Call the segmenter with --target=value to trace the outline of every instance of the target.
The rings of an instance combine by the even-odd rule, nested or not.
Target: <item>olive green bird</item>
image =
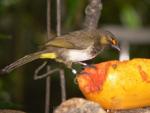
[[[8,73],[17,68],[25,64],[37,59],[53,59],[59,62],[63,63],[67,65],[67,67],[71,68],[73,62],[74,63],[78,63],[83,64],[82,61],[84,61],[89,60],[94,58],[99,54],[100,54],[103,49],[108,46],[114,47],[115,48],[119,50],[119,47],[118,42],[114,35],[111,33],[107,31],[101,30],[100,29],[88,30],[84,29],[84,30],[75,31],[68,34],[57,37],[49,41],[45,44],[45,49],[31,54],[27,55],[2,69],[2,72]]]

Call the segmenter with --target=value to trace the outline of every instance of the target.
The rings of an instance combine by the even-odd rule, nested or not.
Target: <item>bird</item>
[[[18,60],[5,67],[1,70],[4,73],[8,73],[17,68],[25,64],[35,60],[38,59],[52,59],[56,61],[57,62],[64,63],[68,68],[72,68],[72,64],[74,63],[78,63],[83,65],[87,65],[86,64],[82,62],[88,60],[95,58],[98,54],[100,54],[102,50],[106,47],[110,46],[118,50],[120,50],[119,45],[119,43],[116,37],[110,32],[105,30],[99,29],[91,29],[93,30],[85,29],[83,29],[75,31],[65,34],[61,36],[59,36],[47,41],[44,45],[44,49],[37,52],[26,55]]]

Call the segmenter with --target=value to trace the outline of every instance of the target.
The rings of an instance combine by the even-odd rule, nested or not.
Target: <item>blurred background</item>
[[[47,39],[46,35],[46,0],[0,0],[0,69],[27,54],[37,51],[46,40]],[[143,58],[150,58],[150,35],[145,36],[144,34],[150,32],[149,27],[150,29],[150,1],[148,0],[102,0],[103,6],[101,17],[99,23],[99,27],[103,27],[110,28],[119,39],[122,43],[127,42],[129,50],[130,58],[142,57]],[[0,109],[6,108],[11,109],[20,109],[30,113],[40,113],[44,112],[45,84],[45,79],[39,80],[33,80],[33,75],[36,68],[43,63],[43,60],[36,60],[6,75],[1,75],[0,80]],[[82,24],[84,20],[84,10],[87,4],[88,4],[88,0],[61,0],[62,10],[62,34],[82,28]],[[66,88],[67,98],[76,97],[83,97],[74,81],[75,75],[73,75],[69,69],[65,68]],[[60,104],[61,100],[60,90],[59,83],[59,79],[58,72],[51,77],[51,110],[55,108]],[[105,51],[101,55],[88,63],[96,63],[108,60],[117,59],[119,58],[119,54],[117,51],[110,48]],[[52,19],[52,34],[55,35],[56,33],[56,0],[52,0],[52,13],[51,11]],[[52,68],[54,68],[59,64],[53,61],[49,61]],[[136,38],[137,33],[141,34],[143,33],[143,38],[141,35],[139,43]],[[120,29],[115,30],[114,26],[119,26]],[[127,33],[132,30],[137,32],[131,33]],[[78,65],[74,68],[80,68]],[[130,42],[130,38],[134,38]],[[119,30],[123,30],[123,34],[122,31]]]

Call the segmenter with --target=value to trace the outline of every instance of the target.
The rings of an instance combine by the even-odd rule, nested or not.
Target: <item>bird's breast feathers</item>
[[[94,53],[93,52],[93,46],[91,46],[86,49],[80,50],[72,49],[68,49],[66,56],[67,54],[66,59],[66,60],[74,62],[82,61],[89,60],[93,58],[98,54]]]

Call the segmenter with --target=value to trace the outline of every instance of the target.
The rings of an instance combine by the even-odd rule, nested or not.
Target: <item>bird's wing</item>
[[[90,33],[85,32],[87,31],[82,30],[80,31],[78,31],[72,32],[68,34],[58,37],[57,37],[54,39],[50,41],[45,44],[46,47],[53,46],[62,48],[75,49],[85,49],[92,44],[93,44],[94,40],[92,38],[94,37],[90,36]]]
[[[45,46],[47,47],[51,46],[63,48],[71,48],[69,49],[74,48],[74,44],[69,41],[65,40],[67,39],[61,38],[56,38],[46,43]]]

